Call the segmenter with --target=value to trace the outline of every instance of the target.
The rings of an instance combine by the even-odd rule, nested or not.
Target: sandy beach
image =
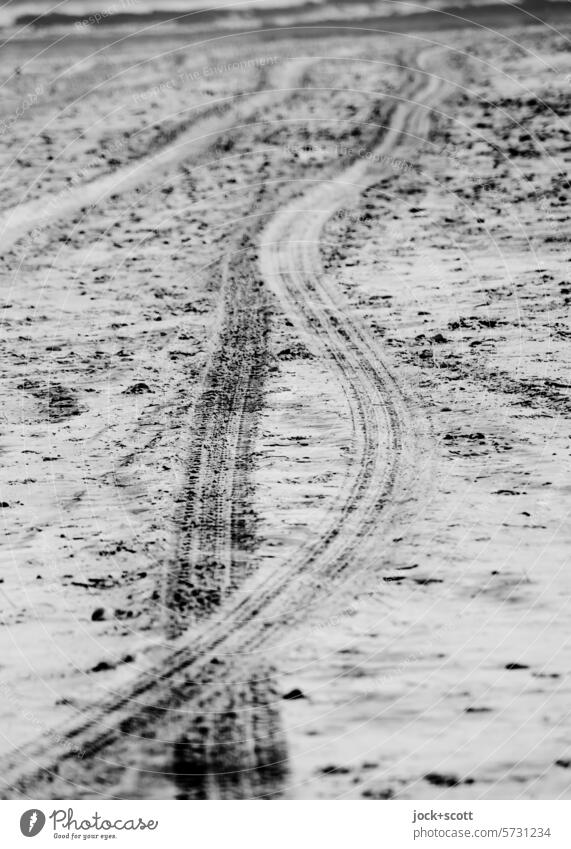
[[[569,208],[571,23],[519,25],[385,33],[378,25],[354,35],[341,27],[310,37],[287,26],[266,38],[257,31],[160,29],[155,34],[93,29],[84,37],[44,28],[10,39],[2,53],[0,256],[3,383],[0,516],[3,524],[0,707],[3,798],[556,799],[571,796],[569,573]]]

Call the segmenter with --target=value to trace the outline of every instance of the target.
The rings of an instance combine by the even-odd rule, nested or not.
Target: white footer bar
[[[4,846],[85,845],[128,847],[146,847],[234,849],[382,849],[403,849],[440,846],[452,849],[475,847],[533,847],[537,849],[571,849],[571,801],[458,801],[448,802],[402,801],[142,801],[0,801],[0,845]]]

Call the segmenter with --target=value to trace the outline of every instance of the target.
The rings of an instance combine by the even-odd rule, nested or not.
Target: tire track
[[[277,570],[263,568],[244,586],[243,592],[211,615],[207,629],[190,628],[172,654],[109,704],[96,707],[87,718],[65,733],[59,743],[48,742],[19,755],[18,762],[7,765],[5,772],[10,788],[8,796],[31,795],[37,798],[94,795],[93,786],[105,786],[104,777],[141,757],[141,751],[161,749],[160,773],[178,774],[168,745],[184,739],[198,703],[206,701],[208,713],[224,704],[244,668],[242,657],[263,650],[269,637],[303,616],[299,579],[309,572],[315,581],[315,589],[303,584],[303,603],[310,603],[324,579],[330,584],[350,567],[352,572],[367,565],[382,523],[388,521],[414,472],[414,449],[412,431],[398,387],[382,362],[370,336],[344,313],[342,297],[328,289],[320,269],[319,240],[323,225],[334,212],[360,193],[367,176],[368,163],[359,161],[330,183],[316,188],[284,208],[270,223],[261,238],[260,269],[296,325],[314,334],[315,347],[351,390],[358,459],[342,509],[342,515],[292,561]],[[219,521],[228,529],[236,465],[228,456],[226,446],[216,460],[224,470],[219,493],[206,499],[214,505],[213,515],[201,518],[190,505],[185,518],[189,532],[205,519],[196,550],[183,546],[181,562],[197,564]],[[232,414],[226,424],[220,420],[224,404],[203,430],[202,444],[193,484],[204,498],[212,484],[199,470],[213,462],[205,439],[219,438],[219,427],[225,427],[224,441],[234,457],[236,446],[248,438],[244,425],[247,389],[236,389],[231,399]],[[419,118],[414,101],[399,104],[378,153],[386,153],[398,146],[407,127],[416,132],[425,122]],[[210,565],[221,565],[226,582],[232,565],[227,529],[215,542]],[[207,379],[202,401],[220,404],[220,385]],[[192,574],[179,564],[179,572],[166,596],[174,600],[174,587]],[[253,378],[246,359],[241,363],[240,382],[250,387]],[[427,101],[437,96],[432,80],[417,93]],[[242,679],[259,680],[245,670]],[[84,786],[87,771],[91,786]],[[74,747],[84,754],[78,760]],[[230,393],[223,377],[224,393]],[[187,770],[192,757],[184,759]]]
[[[216,345],[207,368],[201,391],[194,408],[191,425],[192,438],[188,451],[190,457],[184,494],[184,508],[178,522],[179,540],[175,561],[169,566],[164,597],[167,635],[171,638],[180,635],[192,620],[208,614],[220,607],[228,594],[245,578],[253,534],[249,517],[252,511],[248,503],[250,458],[256,415],[262,404],[263,375],[266,365],[266,340],[268,329],[266,295],[259,279],[251,272],[255,267],[255,247],[249,234],[244,234],[237,245],[237,256],[230,250],[223,267],[223,319]]]
[[[414,437],[412,424],[396,381],[384,363],[375,338],[365,326],[352,320],[342,292],[327,286],[322,270],[320,236],[328,220],[340,209],[352,206],[369,183],[370,164],[365,159],[356,162],[332,182],[318,186],[273,219],[263,236],[262,265],[264,276],[275,293],[290,321],[314,347],[314,352],[321,361],[327,362],[350,397],[355,443],[354,472],[347,483],[347,495],[328,528],[298,557],[313,570],[331,577],[331,570],[343,569],[348,558],[366,565],[370,554],[366,541],[372,530],[378,529],[379,512],[386,507],[389,494],[393,503],[397,495],[395,487],[406,489],[405,481],[413,476]],[[410,138],[421,139],[429,129],[430,108],[417,108],[405,100],[395,109],[390,127],[374,154],[381,160]],[[430,76],[427,83],[415,94],[425,107],[442,95],[440,78]],[[422,69],[429,63],[434,50],[418,57]]]

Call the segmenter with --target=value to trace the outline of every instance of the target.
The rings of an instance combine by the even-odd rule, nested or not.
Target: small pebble
[[[304,694],[299,688],[295,688],[283,695],[283,699],[288,700],[295,700],[305,698]]]

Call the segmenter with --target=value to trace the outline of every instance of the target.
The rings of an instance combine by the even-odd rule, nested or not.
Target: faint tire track
[[[308,63],[306,59],[296,59],[285,63],[276,70],[273,86],[268,89],[229,98],[231,105],[222,116],[211,114],[217,107],[202,114],[177,136],[159,150],[89,182],[6,210],[0,217],[0,251],[5,251],[34,228],[46,226],[53,222],[70,216],[87,207],[99,205],[112,195],[128,191],[149,180],[156,180],[169,169],[191,155],[196,156],[207,150],[218,136],[240,124],[249,121],[268,105],[274,102],[276,94],[297,88]]]

